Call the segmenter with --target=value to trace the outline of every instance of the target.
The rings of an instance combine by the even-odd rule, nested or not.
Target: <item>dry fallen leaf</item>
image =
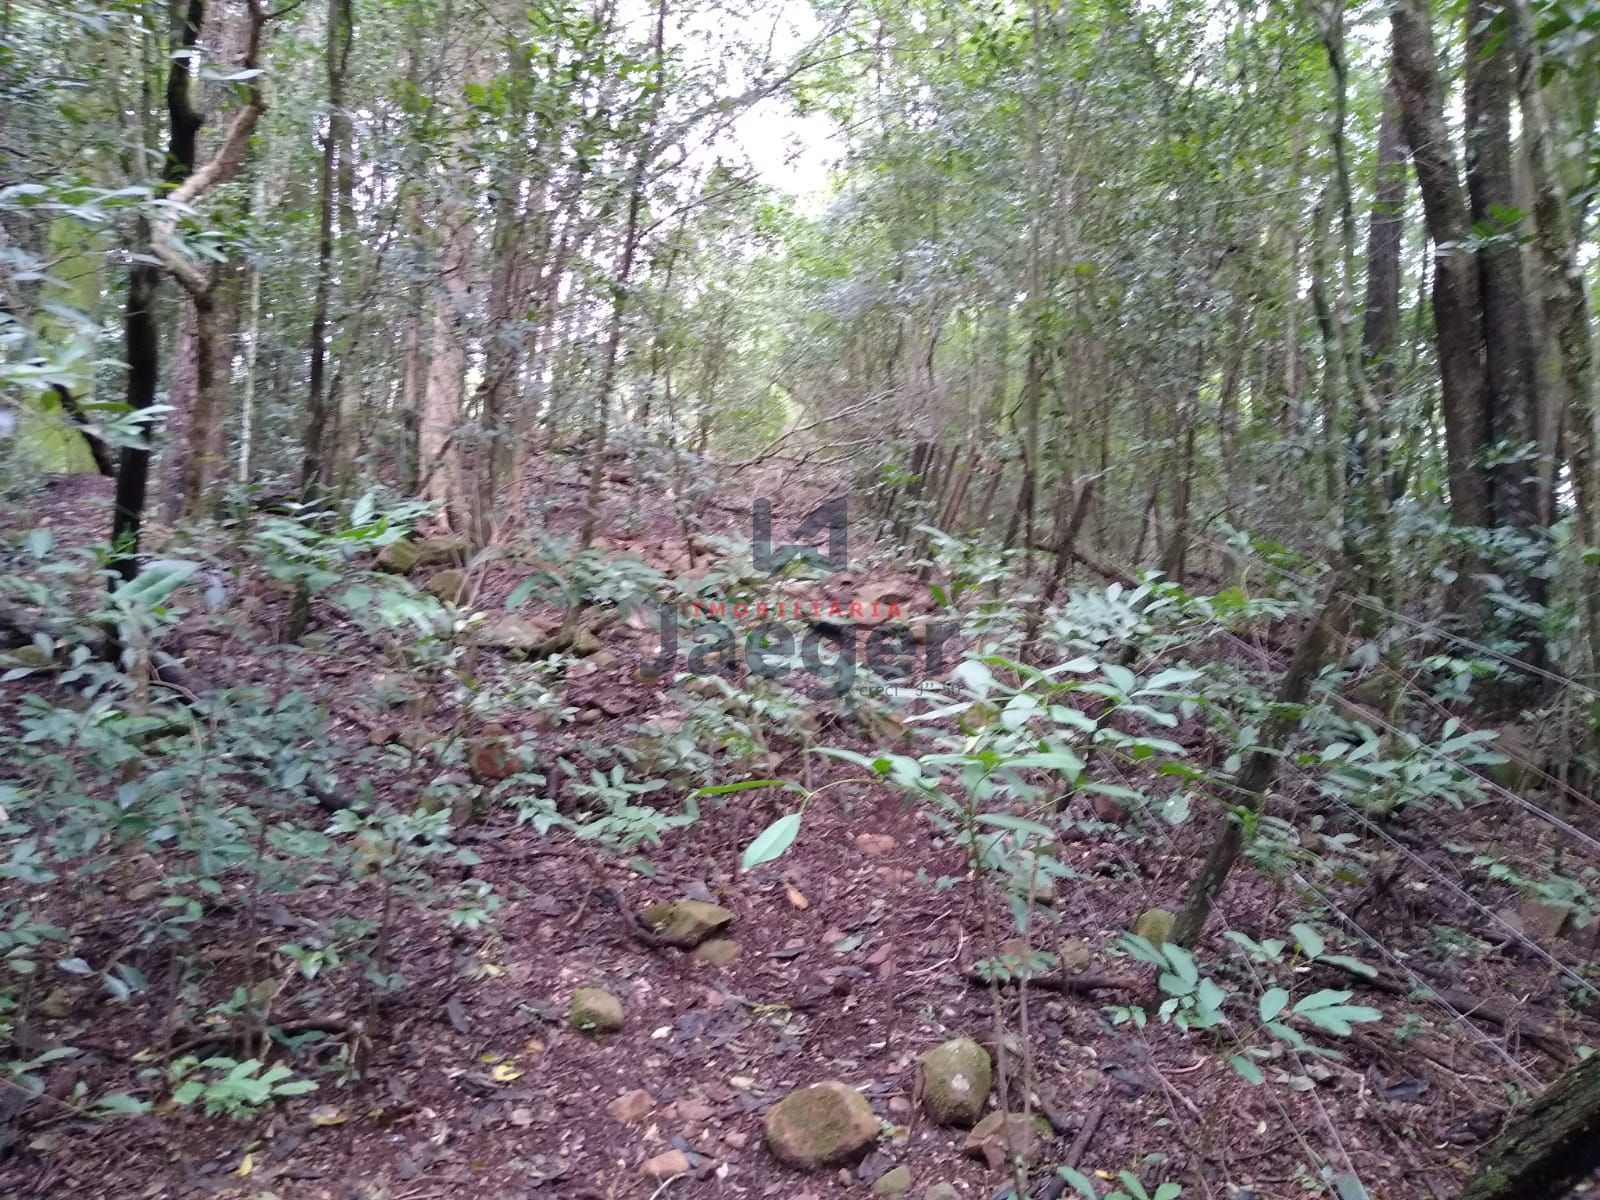
[[[509,1062],[504,1062],[493,1067],[490,1074],[496,1082],[505,1083],[513,1081],[521,1077],[523,1072],[520,1068]]]
[[[315,1107],[308,1116],[313,1125],[324,1127],[338,1125],[344,1123],[348,1118],[345,1113],[333,1105],[326,1104]]]
[[[809,901],[799,890],[792,885],[786,885],[786,895],[789,903],[798,910],[806,910],[809,906]]]

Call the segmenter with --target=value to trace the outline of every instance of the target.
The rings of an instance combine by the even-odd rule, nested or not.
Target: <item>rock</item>
[[[465,566],[469,556],[469,546],[465,539],[445,536],[420,539],[414,542],[395,542],[384,548],[376,562],[380,570],[404,574],[422,568],[437,566]]]
[[[914,598],[915,585],[902,581],[893,579],[867,582],[856,588],[852,597],[868,605],[905,605]]]
[[[1156,946],[1162,945],[1170,934],[1176,917],[1170,912],[1160,908],[1153,908],[1142,912],[1133,925],[1132,932],[1146,939]]]
[[[618,1031],[624,1026],[624,1016],[622,1006],[616,998],[602,988],[580,988],[573,996],[569,1012],[569,1022],[572,1028],[585,1033],[600,1034]]]
[[[1525,896],[1516,909],[1520,927],[1531,939],[1542,945],[1559,936],[1573,915],[1572,905],[1544,902]]]
[[[733,919],[733,914],[723,907],[706,902],[688,899],[652,904],[641,913],[642,922],[667,944],[685,949],[692,949],[727,927]]]
[[[71,995],[65,987],[58,986],[49,990],[39,1002],[38,1011],[43,1017],[54,1020],[65,1019],[69,1014],[71,1007]]]
[[[479,783],[493,783],[503,781],[520,772],[524,767],[507,740],[499,737],[486,737],[469,741],[466,750],[466,759],[471,776]]]
[[[425,585],[426,591],[442,602],[457,605],[465,603],[471,592],[470,585],[465,573],[458,569],[450,568],[436,572]]]
[[[382,705],[392,708],[407,704],[415,697],[415,688],[412,678],[403,672],[391,671],[381,671],[374,674],[368,686],[368,694]]]
[[[891,1169],[878,1178],[873,1187],[874,1195],[882,1197],[900,1197],[909,1192],[912,1185],[911,1173],[906,1166],[901,1165]]]
[[[933,1185],[924,1193],[923,1200],[961,1200],[960,1194],[954,1186],[944,1181]]]
[[[524,653],[533,653],[541,651],[552,633],[552,627],[530,618],[512,614],[501,618],[481,634],[482,643],[493,648]]]
[[[727,966],[739,955],[741,948],[737,942],[724,938],[713,938],[703,943],[694,950],[693,955],[696,961],[712,966],[719,967]]]
[[[1096,819],[1102,822],[1114,824],[1122,822],[1125,816],[1125,810],[1121,801],[1113,797],[1100,793],[1093,793],[1090,797],[1090,806]]]
[[[376,565],[380,570],[404,575],[416,567],[419,557],[415,544],[403,539],[392,543],[382,549],[376,561]]]
[[[19,647],[0,657],[6,667],[33,670],[49,669],[53,662],[52,655],[39,646],[30,644]]]
[[[607,1106],[607,1111],[614,1119],[626,1124],[634,1124],[644,1119],[655,1108],[655,1099],[651,1093],[644,1089],[635,1089],[619,1096]]]
[[[1030,1162],[1036,1157],[1039,1147],[1042,1119],[1037,1117],[1030,1119],[1021,1114],[1010,1114],[996,1111],[990,1114],[974,1127],[963,1144],[962,1151],[966,1156],[984,1161],[990,1170],[998,1169],[1014,1156],[1019,1156]]]
[[[948,1041],[928,1051],[922,1058],[922,1098],[930,1117],[938,1124],[972,1127],[982,1115],[992,1085],[992,1063],[989,1053],[975,1041],[964,1037]]]
[[[1082,973],[1092,964],[1093,952],[1086,942],[1077,938],[1069,938],[1059,944],[1058,949],[1059,964],[1062,972],[1068,974]]]
[[[595,654],[602,648],[597,636],[589,629],[580,627],[574,633],[570,648],[570,652],[576,656],[585,657]]]
[[[1012,890],[1016,895],[1029,897],[1034,904],[1053,906],[1056,900],[1055,880],[1040,863],[1039,857],[1027,849],[1018,853],[1012,881]]]
[[[792,1092],[768,1111],[764,1124],[765,1139],[775,1158],[788,1165],[808,1169],[845,1165],[861,1159],[875,1144],[880,1132],[879,1122],[866,1100],[857,1090],[839,1081],[828,1081]]]
[[[1521,724],[1510,724],[1500,730],[1496,738],[1487,748],[1505,756],[1507,761],[1487,768],[1487,773],[1493,782],[1506,789],[1520,794],[1535,789],[1540,782],[1538,767],[1541,755],[1537,730]]]
[[[673,1149],[647,1160],[640,1168],[642,1174],[652,1179],[663,1180],[681,1175],[691,1170],[691,1162],[682,1150]]]
[[[856,836],[855,842],[857,849],[862,853],[870,857],[880,857],[893,851],[898,846],[895,838],[886,834],[863,833]]]

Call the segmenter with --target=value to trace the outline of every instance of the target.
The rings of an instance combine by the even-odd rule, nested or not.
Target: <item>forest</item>
[[[1527,1200],[1600,1195],[1600,379],[1600,0],[0,0],[0,1200],[695,1200]]]

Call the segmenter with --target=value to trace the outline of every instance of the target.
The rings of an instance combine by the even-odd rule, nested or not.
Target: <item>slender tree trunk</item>
[[[333,465],[336,454],[336,439],[332,434],[332,405],[326,386],[329,313],[333,283],[334,224],[341,122],[349,119],[343,112],[345,79],[353,36],[349,0],[329,0],[326,20],[325,69],[330,114],[323,141],[318,181],[319,201],[318,216],[317,271],[310,332],[307,416],[301,476],[301,489],[309,491],[332,486]]]
[[[1435,51],[1427,0],[1397,0],[1391,10],[1394,43],[1395,79],[1402,128],[1418,179],[1429,233],[1434,246],[1433,302],[1436,352],[1440,368],[1449,490],[1453,520],[1460,526],[1487,526],[1491,520],[1488,480],[1476,461],[1487,432],[1484,416],[1484,336],[1481,318],[1477,260],[1472,251],[1471,221],[1444,115],[1444,91]]]
[[[175,15],[173,46],[186,52],[182,57],[169,57],[166,96],[169,115],[169,137],[162,179],[167,189],[175,189],[193,174],[200,117],[190,99],[190,60],[204,21],[204,0],[192,0]],[[127,367],[126,400],[131,411],[142,412],[154,404],[159,383],[160,334],[156,310],[162,276],[161,268],[149,262],[137,262],[130,268],[124,332]],[[138,444],[123,447],[120,456],[111,535],[110,569],[125,582],[138,575],[138,543],[147,494],[151,446],[148,431]],[[148,221],[141,217],[136,228],[138,244],[154,244],[154,230]],[[113,637],[108,648],[117,656],[121,650]]]
[[[583,547],[591,545],[597,528],[608,441],[611,403],[615,385],[625,312],[639,240],[647,170],[652,157],[656,123],[665,82],[665,31],[669,0],[658,0],[654,38],[655,95],[652,102],[652,114],[639,135],[641,139],[630,180],[625,229],[611,289],[612,299],[609,327],[603,355],[595,405],[595,427],[591,445],[591,461],[581,539]],[[708,436],[708,426],[702,425],[702,440]]]
[[[1279,687],[1273,714],[1262,728],[1258,746],[1245,761],[1224,798],[1230,806],[1221,831],[1192,883],[1184,906],[1176,918],[1169,940],[1186,947],[1193,946],[1203,931],[1216,900],[1243,851],[1246,841],[1245,822],[1261,812],[1268,790],[1276,776],[1283,751],[1300,722],[1300,713],[1315,681],[1348,628],[1352,610],[1343,579],[1337,575],[1329,582],[1318,608],[1302,634],[1293,659]]]
[[[255,414],[255,378],[259,355],[261,298],[261,271],[258,264],[252,263],[249,270],[249,329],[246,347],[243,393],[241,400],[239,446],[237,469],[237,477],[240,483],[248,483],[251,476]],[[254,211],[262,211],[262,190],[258,183]]]

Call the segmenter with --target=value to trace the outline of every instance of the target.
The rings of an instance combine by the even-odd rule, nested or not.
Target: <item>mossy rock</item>
[[[733,920],[732,912],[715,904],[689,899],[651,904],[641,913],[643,924],[669,945],[684,949],[692,949],[727,927]]]
[[[481,635],[481,642],[490,647],[507,651],[528,654],[545,652],[558,625],[515,614],[511,614],[499,619]]]
[[[924,1105],[930,1117],[939,1124],[970,1127],[980,1119],[992,1085],[992,1062],[988,1051],[970,1038],[961,1037],[946,1042],[928,1051],[922,1058],[922,1095]]]
[[[878,1178],[873,1185],[873,1194],[880,1197],[894,1198],[906,1195],[912,1187],[912,1178],[910,1170],[904,1164],[891,1169]]]
[[[772,1107],[765,1116],[764,1131],[768,1147],[778,1160],[792,1167],[814,1169],[852,1164],[864,1157],[880,1136],[880,1123],[865,1098],[855,1089],[841,1082],[828,1081],[795,1091]]]
[[[724,938],[714,938],[704,942],[694,950],[693,956],[696,961],[713,967],[723,967],[732,963],[740,955],[741,948],[737,942]]]
[[[444,603],[459,605],[465,603],[469,597],[471,589],[465,573],[458,569],[450,568],[437,572],[429,578],[424,590]]]
[[[620,1001],[604,989],[591,987],[579,989],[573,996],[569,1012],[569,1022],[572,1028],[591,1035],[611,1033],[621,1030],[624,1024],[624,1014]]]
[[[1496,738],[1487,748],[1505,757],[1506,761],[1486,767],[1487,773],[1492,782],[1503,788],[1520,794],[1536,790],[1541,782],[1539,765],[1543,758],[1538,733],[1526,725],[1510,724],[1499,730]]]
[[[405,574],[419,569],[438,566],[464,567],[470,555],[470,548],[467,539],[445,536],[420,539],[413,542],[401,541],[392,543],[381,551],[376,565],[382,570],[394,573]]]
[[[1133,925],[1132,933],[1144,938],[1156,946],[1162,945],[1171,934],[1176,916],[1167,910],[1159,908],[1153,908],[1142,912]]]

